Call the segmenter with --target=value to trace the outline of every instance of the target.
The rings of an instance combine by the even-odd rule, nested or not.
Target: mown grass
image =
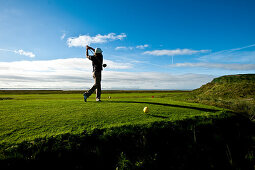
[[[47,91],[38,93],[34,92],[5,93],[0,94],[0,108],[0,169],[19,169],[24,168],[36,169],[40,168],[45,169],[128,169],[230,169],[250,169],[253,165],[254,152],[250,149],[252,147],[250,130],[252,126],[246,120],[227,110],[211,106],[195,103],[189,103],[184,101],[191,92],[142,92],[103,93],[101,103],[95,102],[95,95],[91,96],[86,104],[83,100],[82,93],[60,93]],[[142,110],[146,105],[149,109],[149,113],[145,114]]]
[[[41,94],[7,95],[9,94],[1,95],[0,97],[4,98],[8,97],[14,99],[10,100],[3,100],[0,104],[0,143],[18,143],[44,137],[49,137],[68,133],[77,134],[95,129],[115,127],[126,125],[144,124],[157,121],[169,121],[173,122],[179,120],[189,119],[197,116],[206,117],[220,115],[222,109],[198,104],[194,104],[176,101],[171,99],[171,93],[121,93],[117,94],[103,94],[101,103],[95,102],[94,96],[90,97],[87,103],[84,102],[81,94]],[[147,114],[143,113],[143,109],[145,106],[149,107],[150,112]],[[112,99],[108,99],[110,95]]]

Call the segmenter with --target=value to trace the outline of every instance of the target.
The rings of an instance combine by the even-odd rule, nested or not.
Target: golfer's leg
[[[96,80],[96,75],[94,71],[93,75],[94,81],[95,79],[95,84],[93,85],[91,89],[90,89],[86,92],[85,93],[87,97],[88,97],[95,91],[97,87]]]
[[[86,92],[87,97],[88,97],[96,90],[97,86],[98,85],[94,84],[91,89],[88,90],[88,92]]]
[[[98,84],[97,85],[96,94],[96,98],[100,99],[101,97],[101,83],[100,83]]]
[[[96,79],[95,82],[96,80],[96,98],[99,99],[101,98],[101,72],[97,72],[95,75]]]

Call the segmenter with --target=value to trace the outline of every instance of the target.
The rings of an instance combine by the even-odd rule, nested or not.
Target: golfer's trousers
[[[96,71],[94,72],[93,73],[93,77],[95,81],[95,83],[92,87],[86,94],[88,97],[96,90],[96,98],[100,99],[101,95],[101,71]]]

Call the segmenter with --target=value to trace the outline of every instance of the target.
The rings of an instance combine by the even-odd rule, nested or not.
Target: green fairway
[[[17,95],[13,94],[1,94],[0,98],[12,98],[8,100],[0,100],[0,144],[2,143],[12,144],[33,140],[37,138],[48,137],[69,133],[74,134],[79,134],[85,131],[90,131],[94,129],[99,129],[123,126],[124,125],[129,125],[146,124],[158,121],[169,121],[171,122],[198,117],[202,117],[207,118],[221,115],[222,111],[221,109],[210,106],[181,102],[176,100],[176,95],[180,95],[184,92],[164,92],[151,93],[149,92],[146,93],[125,93],[103,94],[102,97],[102,102],[99,103],[95,101],[95,96],[93,95],[89,98],[87,103],[84,102],[82,94],[21,94]],[[143,113],[143,109],[146,105],[149,109],[149,113]]]
[[[251,148],[252,124],[245,118],[228,110],[196,103],[184,102],[185,97],[193,93],[178,91],[112,91],[104,92],[102,96],[102,102],[96,102],[94,94],[84,103],[82,92],[76,91],[16,91],[0,91],[0,157],[1,169],[18,169],[23,168],[38,169],[38,167],[57,169],[170,169],[190,169],[190,165],[194,164],[192,169],[210,169],[211,167],[227,169],[234,167],[241,169],[249,169],[253,166],[252,162],[254,153]],[[148,113],[143,112],[144,107],[150,108]]]

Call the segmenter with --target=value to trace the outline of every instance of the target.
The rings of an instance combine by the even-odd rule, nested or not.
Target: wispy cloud
[[[255,52],[255,51],[241,51],[241,50],[253,47],[255,47],[255,44],[253,44],[251,45],[245,46],[237,48],[230,49],[224,50],[219,51],[211,53],[207,55],[202,56],[198,58],[199,61],[208,62],[213,62],[217,61],[226,62],[254,62]]]
[[[134,47],[130,46],[119,46],[114,49],[116,50],[132,50],[136,48],[139,49],[144,49],[148,47],[150,45],[146,44],[144,45],[138,45]]]
[[[216,69],[233,70],[244,70],[242,71],[247,70],[255,70],[255,64],[231,64],[215,63],[177,63],[169,66],[174,67],[198,67],[207,68]]]
[[[62,40],[65,38],[66,34],[67,33],[63,33],[60,38]]]
[[[0,49],[0,51],[13,52],[16,50],[3,49]]]
[[[41,61],[27,61],[5,62],[0,62],[0,88],[43,88],[66,89],[89,89],[93,84],[91,61],[87,59],[77,58],[70,58],[68,59],[49,60]],[[105,61],[108,65],[102,74],[103,76],[102,84],[104,89],[191,89],[200,87],[203,84],[212,80],[213,76],[197,74],[191,74],[175,75],[167,73],[153,72],[134,72],[120,71],[124,69],[132,68],[132,64],[114,62],[114,61],[107,60]]]
[[[21,49],[19,50],[15,50],[14,52],[20,55],[29,56],[27,57],[34,58],[35,56],[35,54],[31,52],[25,51]]]
[[[144,49],[150,46],[147,44],[143,44],[145,45],[137,45],[136,48],[139,49]]]
[[[230,53],[235,51],[239,51],[247,48],[254,47],[255,47],[255,44],[252,44],[250,45],[237,48],[230,49],[218,51],[218,52],[211,53],[211,55],[223,53]]]
[[[160,50],[146,51],[142,54],[145,54],[159,56],[165,56],[163,55],[169,56],[184,55],[191,55],[199,53],[206,53],[211,51],[209,50],[199,50],[183,49],[176,49],[174,50]]]
[[[119,46],[114,49],[116,50],[132,50],[133,48],[133,47]]]
[[[124,33],[120,33],[122,34],[117,35],[114,33],[110,33],[106,35],[103,35],[99,34],[93,37],[94,36],[85,35],[81,35],[77,37],[71,37],[67,39],[67,45],[70,47],[85,47],[86,45],[95,44],[105,43],[109,41],[120,40],[121,40],[126,37],[126,34]]]
[[[230,52],[233,51],[237,51],[241,50],[252,47],[255,47],[255,44],[251,44],[253,45],[243,46],[245,47],[236,48],[228,50],[226,50]]]
[[[33,52],[25,51],[21,49],[17,50],[2,49],[0,49],[0,51],[12,52],[20,55],[27,56],[27,57],[34,58],[35,56],[35,54]]]

